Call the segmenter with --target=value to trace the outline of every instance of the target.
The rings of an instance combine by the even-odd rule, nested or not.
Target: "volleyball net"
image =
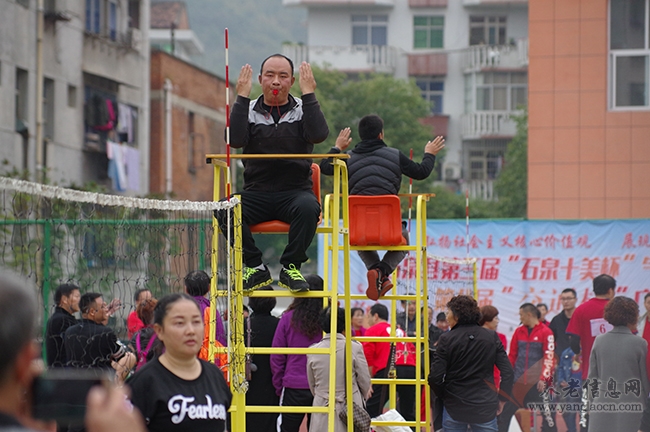
[[[434,315],[446,311],[446,305],[454,295],[469,295],[477,299],[476,258],[459,258],[439,256],[427,254],[427,273],[426,277],[428,305],[433,309]],[[397,269],[398,293],[403,294],[410,294],[414,293],[415,277],[415,257],[411,254],[401,262]]]
[[[108,303],[113,299],[120,299],[122,306],[110,317],[109,324],[121,339],[127,339],[126,318],[135,308],[134,293],[141,288],[147,288],[156,299],[173,292],[184,292],[184,278],[189,271],[203,270],[215,279],[222,292],[227,293],[226,285],[232,268],[225,240],[213,242],[214,235],[222,237],[213,227],[213,210],[233,208],[238,202],[194,202],[135,198],[82,191],[46,185],[0,176],[0,267],[13,270],[31,281],[39,291],[43,328],[54,307],[53,294],[59,284],[73,283],[81,287],[81,292],[100,292]],[[226,317],[227,300],[225,295],[211,298],[220,315]],[[214,245],[218,245],[217,259],[212,258]]]

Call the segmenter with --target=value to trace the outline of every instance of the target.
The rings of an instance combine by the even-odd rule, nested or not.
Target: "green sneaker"
[[[264,266],[264,270],[260,269],[245,267],[243,269],[243,292],[250,292],[256,289],[269,285],[273,282],[270,272],[266,266]]]
[[[309,283],[305,279],[297,268],[292,264],[290,264],[288,269],[286,268],[282,268],[279,278],[278,285],[285,288],[289,289],[292,293],[296,293],[309,291]]]

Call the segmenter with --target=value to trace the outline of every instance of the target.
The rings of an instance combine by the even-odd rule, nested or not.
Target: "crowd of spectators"
[[[415,378],[418,354],[412,342],[353,341],[351,353],[345,351],[345,319],[350,319],[352,337],[389,337],[394,324],[397,337],[414,336],[419,325],[422,333],[426,326],[431,364],[428,380],[432,391],[431,408],[434,430],[455,431],[508,431],[515,411],[523,409],[540,418],[543,432],[558,431],[556,412],[560,412],[567,431],[650,431],[650,412],[643,416],[648,392],[648,354],[650,294],[644,298],[645,313],[640,315],[637,303],[626,297],[615,297],[616,281],[608,274],[593,279],[593,298],[579,305],[575,289],[562,289],[559,299],[563,308],[548,321],[545,314],[553,312],[544,304],[523,303],[518,310],[521,323],[509,340],[498,330],[499,310],[491,304],[480,307],[472,297],[462,295],[451,298],[445,311],[436,315],[431,307],[421,309],[421,324],[417,323],[415,302],[402,302],[402,311],[391,321],[387,307],[378,301],[368,309],[352,308],[348,316],[340,307],[337,312],[336,335],[331,334],[331,308],[323,308],[323,299],[316,297],[297,297],[279,318],[272,314],[277,302],[274,297],[250,297],[245,316],[245,342],[252,347],[301,348],[325,348],[337,341],[336,412],[345,410],[345,356],[352,358],[353,400],[374,418],[383,413],[390,398],[387,384],[371,384],[371,378]],[[107,323],[114,302],[107,304],[100,293],[81,293],[78,285],[62,284],[55,293],[56,308],[47,325],[46,345],[48,367],[88,368],[114,377],[115,382],[127,382],[132,388],[131,402],[143,413],[148,430],[168,430],[168,426],[181,424],[202,427],[183,411],[170,412],[173,397],[191,393],[186,381],[212,382],[200,391],[215,397],[210,402],[197,400],[196,405],[221,403],[224,414],[216,413],[205,425],[228,424],[227,408],[231,402],[225,374],[199,357],[210,335],[202,325],[209,316],[210,303],[205,301],[210,281],[204,272],[191,272],[186,279],[186,294],[176,294],[156,301],[146,289],[135,293],[136,308],[128,320],[131,343],[124,347]],[[252,354],[247,360],[247,405],[282,406],[328,406],[329,402],[329,356],[324,354],[277,354]],[[247,430],[298,432],[305,421],[310,431],[323,431],[328,418],[323,414],[247,412]],[[405,420],[414,421],[417,399],[425,397],[416,394],[414,385],[397,385],[396,407]],[[623,400],[634,412],[601,410],[596,407]],[[305,275],[311,292],[323,290],[323,280],[317,275]],[[216,326],[215,342],[226,335],[218,313],[220,326]],[[347,430],[343,420],[336,419],[336,431]],[[83,430],[63,424],[64,430]],[[228,365],[215,362],[223,371]],[[274,289],[267,285],[261,291]],[[79,312],[82,320],[73,318]],[[191,330],[178,330],[184,325]]]

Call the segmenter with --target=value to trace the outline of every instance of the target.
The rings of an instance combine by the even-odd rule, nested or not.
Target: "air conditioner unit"
[[[129,43],[129,47],[140,52],[142,44],[142,33],[140,29],[134,28],[129,28],[128,31],[127,38]]]
[[[445,162],[443,165],[443,180],[449,181],[458,180],[461,178],[461,168],[459,164],[452,162]]]
[[[63,0],[44,0],[44,19],[50,21],[70,21],[71,17],[70,13],[66,10],[65,5]]]

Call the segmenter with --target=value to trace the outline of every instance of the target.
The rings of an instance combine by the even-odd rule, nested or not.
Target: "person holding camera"
[[[43,369],[37,345],[34,341],[34,336],[37,332],[36,319],[38,311],[34,288],[24,280],[3,270],[0,273],[0,326],[3,330],[0,334],[0,431],[24,432],[43,431],[56,431],[56,422],[36,419],[32,414],[33,382]],[[88,395],[85,419],[87,432],[106,432],[123,431],[142,432],[146,431],[142,417],[138,411],[130,409],[124,404],[125,394],[123,390],[111,386],[93,388]]]
[[[100,293],[91,292],[82,295],[79,304],[83,319],[77,324],[67,329],[65,333],[64,344],[67,367],[97,370],[98,374],[105,372],[114,373],[118,383],[123,382],[129,372],[136,364],[135,355],[127,350],[124,346],[120,344],[114,331],[104,324],[108,321],[110,307],[104,300]]]

